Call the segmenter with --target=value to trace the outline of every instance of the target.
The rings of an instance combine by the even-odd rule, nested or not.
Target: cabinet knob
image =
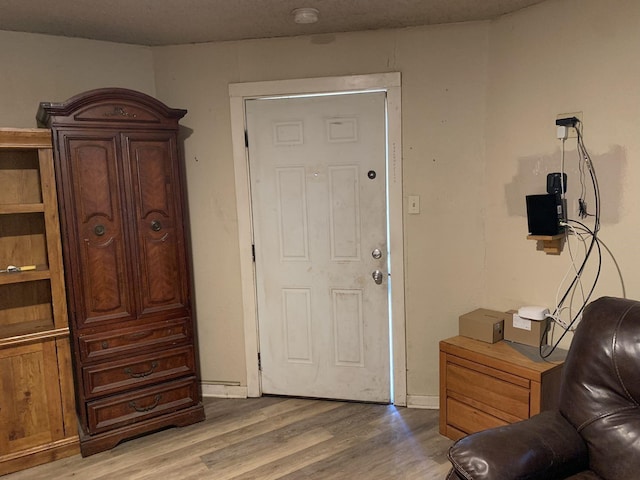
[[[94,228],[94,232],[96,236],[102,236],[105,234],[106,230],[105,226],[100,224],[101,225],[96,225]]]
[[[159,221],[155,220],[151,222],[151,229],[156,232],[160,231],[162,227],[161,223]]]

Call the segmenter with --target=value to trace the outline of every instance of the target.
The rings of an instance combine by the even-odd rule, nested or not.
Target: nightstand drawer
[[[499,426],[506,425],[509,423],[466,404],[451,398],[447,398],[448,424],[467,434]]]
[[[86,398],[94,398],[98,396],[117,393],[133,387],[138,387],[162,381],[166,381],[176,378],[195,374],[194,355],[191,345],[165,351],[134,357],[128,359],[102,363],[83,368],[85,394]]]
[[[182,318],[134,327],[125,329],[121,327],[114,332],[110,332],[80,336],[79,341],[81,357],[85,361],[91,361],[118,355],[135,355],[143,349],[148,349],[165,346],[184,344],[190,341],[192,336],[189,319]]]
[[[520,386],[480,372],[454,364],[450,363],[447,366],[447,388],[449,392],[461,394],[476,402],[494,407],[520,419],[525,419],[529,417],[529,389]]]
[[[137,390],[126,394],[118,395],[87,403],[87,409],[89,433],[94,434],[120,427],[185,408],[196,405],[199,401],[198,384],[195,377],[166,383],[155,386]]]

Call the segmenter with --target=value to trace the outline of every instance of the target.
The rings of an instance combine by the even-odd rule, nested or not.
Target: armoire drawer
[[[83,361],[94,361],[118,355],[134,355],[144,350],[166,345],[166,346],[184,344],[191,341],[192,335],[190,328],[190,320],[186,318],[180,318],[136,327],[117,329],[109,332],[79,336],[80,353]]]
[[[88,427],[90,435],[110,430],[196,405],[199,401],[198,384],[195,377],[165,383],[93,401],[87,403]]]
[[[83,368],[85,395],[86,399],[117,393],[127,389],[164,381],[195,374],[195,361],[193,347],[189,346],[184,346],[177,348],[115,361],[99,363]]]

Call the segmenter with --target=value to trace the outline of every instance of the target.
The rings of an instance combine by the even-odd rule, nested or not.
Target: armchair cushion
[[[584,311],[583,319],[575,333],[563,372],[565,376],[561,390],[559,410],[575,428],[588,446],[589,468],[603,478],[610,480],[628,478],[640,478],[640,302],[631,300],[605,297],[591,303]]]
[[[547,411],[533,417],[526,421],[479,432],[460,439],[449,450],[449,459],[458,478],[469,480],[525,480],[566,478],[588,469],[588,457],[586,444],[573,426],[558,411]],[[591,478],[577,476],[574,478]],[[449,478],[457,478],[451,474]]]

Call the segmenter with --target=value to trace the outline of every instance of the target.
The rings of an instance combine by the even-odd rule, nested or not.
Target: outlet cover
[[[583,112],[571,112],[565,113],[557,114],[556,119],[557,120],[562,118],[575,117],[580,120],[581,128],[583,127]],[[577,133],[575,128],[571,127],[568,130],[568,138],[577,138]]]

